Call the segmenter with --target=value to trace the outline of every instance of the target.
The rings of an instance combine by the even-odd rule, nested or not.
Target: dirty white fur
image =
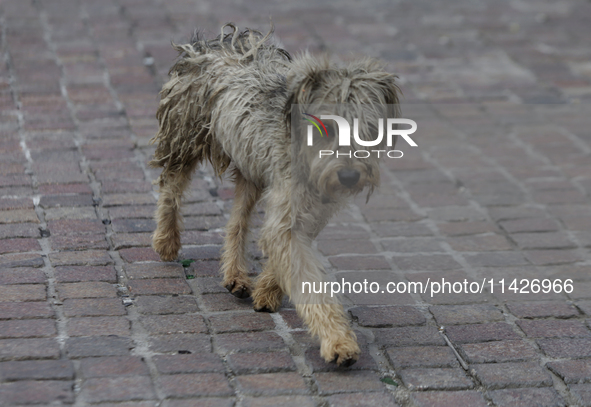
[[[159,178],[160,194],[156,216],[157,228],[153,236],[153,246],[163,260],[174,260],[178,255],[182,225],[180,210],[182,195],[197,164],[207,159],[219,175],[231,167],[236,187],[236,196],[228,224],[222,256],[223,285],[241,299],[252,293],[255,310],[273,312],[279,308],[284,294],[288,295],[311,333],[321,339],[321,355],[328,361],[347,366],[358,360],[360,351],[342,305],[329,295],[301,293],[302,282],[323,282],[325,273],[312,247],[312,242],[331,216],[347,203],[347,198],[366,189],[369,195],[379,182],[378,162],[374,159],[317,159],[318,148],[338,148],[335,139],[324,138],[315,149],[306,148],[303,142],[304,126],[300,125],[301,106],[348,104],[353,107],[341,114],[377,123],[377,117],[383,117],[383,106],[398,104],[395,75],[387,73],[378,62],[366,59],[341,67],[324,58],[317,59],[306,53],[292,60],[287,52],[268,43],[271,32],[265,36],[253,30],[238,31],[234,25],[227,23],[219,37],[213,40],[195,39],[192,43],[174,46],[181,54],[161,92],[161,100],[157,115],[161,127],[153,140],[158,145],[151,165],[164,168]],[[265,204],[265,217],[259,244],[268,260],[254,287],[249,279],[245,248],[251,211],[261,198]],[[342,186],[336,173],[342,168],[354,168],[361,173],[359,182],[351,188]],[[376,137],[374,130],[365,126],[359,130],[367,141]],[[225,27],[231,28],[230,34],[224,34]]]

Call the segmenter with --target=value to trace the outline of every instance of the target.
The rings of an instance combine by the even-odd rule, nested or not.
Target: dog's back
[[[204,160],[210,161],[216,172],[221,175],[230,164],[230,156],[213,133],[215,125],[212,117],[224,103],[220,103],[221,98],[243,94],[243,99],[231,101],[234,106],[246,105],[260,98],[259,102],[270,103],[280,95],[285,87],[285,74],[291,61],[291,57],[288,52],[267,42],[273,31],[265,35],[257,31],[248,29],[239,32],[233,24],[226,24],[222,29],[222,34],[214,39],[208,40],[196,34],[190,44],[172,45],[181,55],[169,72],[170,78],[160,93],[161,99],[157,114],[160,125],[159,133],[151,140],[158,145],[151,166],[164,168],[159,183],[169,174],[182,172],[183,166],[193,166]],[[268,89],[268,95],[252,94],[253,89]],[[224,27],[233,28],[231,33],[223,34]],[[225,92],[232,88],[239,92]]]

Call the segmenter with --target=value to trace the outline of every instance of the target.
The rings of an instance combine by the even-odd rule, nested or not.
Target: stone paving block
[[[73,385],[73,381],[51,380],[24,380],[0,384],[0,403],[5,405],[30,404],[48,404],[58,400],[64,403],[70,404],[74,402]]]
[[[197,397],[199,398],[179,399],[174,399],[165,401],[165,406],[169,407],[233,407],[234,405],[234,398],[203,397]],[[158,406],[154,403],[154,407]],[[143,406],[136,406],[139,407],[145,407]]]
[[[390,394],[378,392],[370,393],[361,393],[338,394],[327,397],[330,407],[373,407],[382,406],[397,407],[398,405]]]
[[[573,263],[583,260],[583,257],[575,250],[527,250],[523,253],[532,264],[540,266]]]
[[[399,372],[403,382],[411,390],[456,390],[469,389],[475,386],[472,381],[460,368],[408,368]]]
[[[591,361],[587,360],[565,360],[563,361],[556,361],[547,363],[547,367],[556,374],[562,378],[565,383],[579,383],[591,381]]]
[[[0,239],[13,238],[34,238],[39,237],[39,226],[34,223],[17,223],[13,224],[8,224],[4,225],[0,231]]]
[[[0,361],[11,360],[44,359],[57,359],[60,355],[60,350],[58,342],[52,338],[19,338],[17,339],[4,339],[0,340]]]
[[[454,407],[463,405],[477,407],[483,407],[488,406],[488,404],[481,393],[471,390],[467,390],[463,391],[444,391],[422,392],[415,392],[411,394],[411,399],[417,407],[428,407],[436,405],[442,407]]]
[[[504,320],[503,314],[499,309],[492,305],[484,304],[485,305],[476,304],[471,305],[438,305],[429,307],[429,311],[433,314],[438,324],[443,326],[452,325],[468,324],[490,322],[500,321]]]
[[[139,279],[162,278],[184,278],[185,274],[182,265],[178,263],[163,263],[160,262],[156,263],[127,264],[124,268],[129,279]]]
[[[149,261],[156,262],[160,261],[158,254],[150,247],[141,247],[135,248],[123,249],[119,250],[119,254],[125,261],[129,263],[138,262],[144,262]]]
[[[130,321],[124,317],[114,316],[98,316],[96,317],[72,318],[67,321],[66,330],[70,337],[87,336],[105,336],[114,335],[123,337],[127,337],[131,336],[131,330]]]
[[[568,318],[578,316],[579,314],[577,308],[565,302],[551,301],[541,302],[519,303],[514,302],[505,304],[512,314],[519,318],[543,318],[547,317],[564,318]]]
[[[114,378],[110,377],[90,378],[84,381],[82,385],[81,392],[82,396],[90,403],[95,403],[107,401],[115,402],[116,401],[126,401],[146,399],[151,399],[155,398],[153,386],[149,377],[143,376],[127,377],[123,376]]]
[[[539,387],[546,386],[551,386],[553,383],[550,374],[536,362],[510,362],[506,363],[497,363],[473,365],[472,369],[479,381],[489,389],[497,389],[518,386],[524,387],[529,386]]]
[[[94,337],[89,337],[71,338],[66,340],[65,348],[67,355],[71,358],[91,357],[114,356],[121,356],[128,355],[133,346],[132,341],[128,338],[113,336],[96,336]]]
[[[197,354],[157,355],[153,357],[154,364],[160,373],[165,374],[192,373],[225,373],[225,368],[220,357],[215,354],[203,353],[199,353]]]
[[[417,308],[409,306],[385,306],[383,307],[357,307],[349,309],[350,315],[362,326],[381,328],[384,327],[400,326],[415,325],[425,325],[426,319],[423,315]]]
[[[108,377],[123,376],[148,376],[149,372],[148,368],[144,361],[139,357],[133,356],[114,356],[112,357],[84,358],[80,362],[80,370],[84,378]]]
[[[385,387],[380,381],[378,376],[375,372],[369,371],[342,371],[338,372],[327,372],[313,374],[318,384],[318,388],[319,394],[324,395],[339,393],[370,392],[377,391],[382,391]]]
[[[485,235],[478,235],[464,236],[449,238],[446,240],[453,250],[464,252],[477,252],[500,251],[512,250],[510,242],[503,236],[495,234],[487,234]]]
[[[63,303],[63,312],[66,317],[104,316],[116,316],[125,315],[126,311],[120,299],[118,298],[91,298],[89,299],[66,299]]]
[[[151,246],[152,242],[151,233],[118,233],[110,236],[114,249],[117,250],[135,247],[144,247]]]
[[[268,396],[286,394],[286,395],[299,394],[306,394],[310,392],[303,378],[298,373],[292,372],[277,372],[275,373],[266,373],[247,375],[237,376],[236,380],[238,384],[238,388],[245,394],[253,396],[266,395]]]
[[[578,320],[561,321],[559,320],[519,320],[515,322],[525,333],[529,337],[587,337],[591,336],[591,331],[589,331],[582,321]]]
[[[158,381],[161,389],[166,397],[172,397],[176,398],[192,396],[231,396],[233,392],[229,385],[225,375],[218,373],[194,373],[190,374],[178,374],[161,376]]]
[[[391,267],[383,256],[342,256],[336,257],[334,256],[329,258],[330,263],[339,270],[389,270]]]
[[[52,253],[49,254],[49,258],[53,266],[83,265],[94,266],[100,266],[114,264],[114,262],[106,251],[100,250],[85,250],[83,251],[68,251]]]
[[[41,249],[37,239],[31,238],[20,238],[18,239],[4,239],[0,240],[0,254],[19,252],[40,251]]]
[[[45,284],[27,284],[25,285],[16,284],[12,285],[0,285],[0,302],[9,302],[42,301],[46,299],[46,288]]]
[[[574,397],[576,401],[582,405],[586,406],[591,405],[591,384],[585,383],[587,384],[573,384],[569,385],[570,392]]]
[[[500,251],[496,252],[485,252],[476,254],[466,255],[464,256],[469,264],[474,267],[501,267],[524,266],[529,264],[522,253],[513,251]]]
[[[42,284],[46,283],[47,278],[42,270],[29,267],[21,267],[13,269],[2,269],[0,276],[0,285],[19,284]]]
[[[244,374],[259,373],[272,373],[286,371],[296,371],[296,365],[288,352],[279,351],[281,352],[268,352],[264,353],[260,352],[246,353],[239,353],[227,356],[228,364],[235,373],[240,375]]]
[[[521,389],[515,389],[497,390],[489,391],[488,394],[495,404],[510,407],[519,407],[527,405],[533,405],[541,407],[561,407],[565,405],[559,394],[553,388],[523,388]]]
[[[0,338],[20,338],[43,337],[53,337],[57,335],[57,333],[55,321],[47,319],[32,319],[30,320],[8,320],[0,321]]]
[[[7,224],[24,222],[28,222],[39,223],[39,220],[33,208],[28,209],[20,209],[4,210],[1,212],[2,216],[0,216],[0,224]]]
[[[156,279],[129,280],[128,285],[130,292],[134,295],[183,295],[190,294],[191,290],[184,279],[176,278],[160,278]]]
[[[460,269],[461,265],[454,260],[451,256],[442,254],[435,254],[431,255],[407,256],[408,257],[396,256],[392,259],[397,267],[402,270],[411,270],[430,271],[449,270]]]
[[[165,353],[180,352],[188,354],[208,352],[211,352],[211,338],[205,334],[170,334],[166,335],[154,335],[149,338],[149,346],[152,351],[158,353]]]
[[[280,336],[273,332],[245,332],[243,333],[229,333],[219,334],[215,336],[215,340],[220,351],[226,353],[233,351],[254,351],[281,350],[287,347]]]
[[[546,218],[525,218],[521,219],[513,219],[498,222],[500,226],[509,233],[545,232],[550,232],[559,230],[559,224],[555,220]]]
[[[390,361],[397,369],[409,367],[455,367],[459,365],[454,354],[450,348],[446,346],[409,346],[407,347],[396,347],[387,349],[387,355]]]
[[[412,326],[410,327],[400,327],[384,329],[378,329],[374,330],[376,342],[382,346],[427,346],[425,345],[442,346],[446,344],[436,327],[431,326],[417,327]]]
[[[461,345],[460,350],[465,359],[470,363],[486,363],[518,361],[524,361],[537,358],[539,354],[537,353],[536,349],[526,342],[521,340],[504,340],[479,343],[468,343]]]
[[[243,400],[243,407],[272,407],[276,406],[289,407],[315,407],[316,403],[313,397],[309,396],[295,395],[290,396],[283,396],[261,397],[245,397]]]
[[[516,339],[520,339],[519,335],[515,332],[511,326],[505,323],[499,323],[478,324],[466,325],[459,325],[446,327],[446,333],[451,341],[459,344],[464,343],[483,342],[499,340]]]
[[[172,334],[195,333],[206,333],[208,329],[202,316],[200,315],[182,315],[171,314],[167,315],[150,315],[141,317],[140,322],[149,334]]]
[[[44,263],[43,259],[40,254],[34,253],[12,253],[0,256],[0,266],[8,268],[19,267],[43,267]]]
[[[94,282],[65,283],[56,284],[56,290],[61,300],[80,298],[113,298],[117,296],[117,291],[114,285],[106,282]]]
[[[591,356],[591,340],[588,338],[551,338],[547,339],[540,339],[536,341],[542,351],[548,356],[554,358],[578,358]]]
[[[141,296],[134,301],[139,313],[144,314],[154,314],[159,315],[192,313],[200,310],[194,297],[190,296],[162,296]]]
[[[0,302],[0,320],[39,318],[51,318],[54,316],[54,312],[48,302]]]
[[[108,250],[109,246],[104,235],[80,235],[76,236],[50,236],[50,245],[52,249],[56,251],[63,250],[82,250],[97,249]]]
[[[226,311],[237,310],[251,310],[253,306],[250,299],[239,299],[228,292],[224,293],[218,294],[207,294],[202,296],[202,303],[205,308],[210,312]]]
[[[64,267],[56,267],[54,272],[56,280],[59,283],[81,282],[92,281],[101,281],[111,283],[117,283],[117,276],[115,268],[111,266],[88,267],[82,266],[66,266]]]
[[[31,361],[13,361],[0,363],[0,381],[33,380],[74,380],[74,369],[72,361],[62,360],[33,360]]]
[[[268,313],[256,313],[243,313],[223,314],[213,315],[208,318],[213,332],[217,333],[234,332],[257,331],[269,330],[275,328],[275,323]]]

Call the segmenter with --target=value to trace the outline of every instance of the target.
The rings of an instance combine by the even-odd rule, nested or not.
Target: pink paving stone
[[[8,269],[0,269],[0,285],[19,284],[40,284],[45,283],[47,278],[42,270],[34,268],[26,267],[18,267],[20,268]]]
[[[151,315],[141,317],[140,321],[142,325],[150,334],[165,334],[188,333],[206,333],[208,330],[203,317],[200,315],[182,315],[172,314],[170,315]]]
[[[156,295],[167,294],[171,295],[176,294],[176,295],[189,294],[192,292],[184,279],[159,278],[161,279],[158,279],[129,280],[128,285],[131,293],[135,295]]]
[[[52,253],[49,254],[49,258],[53,266],[80,265],[100,266],[103,265],[114,264],[114,262],[107,252],[103,250],[85,250],[83,251],[68,251]]]
[[[95,298],[110,297],[112,298],[117,296],[117,292],[114,285],[106,282],[79,282],[75,283],[61,283],[56,285],[56,289],[61,300],[75,298]]]
[[[4,239],[0,240],[0,254],[10,253],[17,252],[40,251],[41,249],[37,239],[27,238],[20,238],[16,239]]]
[[[0,319],[16,319],[39,318],[50,318],[54,316],[54,312],[49,303],[45,302],[0,302]]]
[[[118,250],[121,256],[127,263],[150,261],[157,262],[161,260],[159,256],[150,246],[145,248],[133,248]]]
[[[208,396],[231,396],[233,392],[228,383],[226,378],[223,374],[215,373],[193,373],[189,374],[163,375],[159,379],[159,384],[164,394],[168,397]]]
[[[0,302],[11,302],[34,301],[42,301],[46,299],[46,286],[43,284],[30,284],[22,285],[16,284],[14,285],[0,285]]]
[[[83,377],[87,378],[98,377],[131,376],[148,376],[149,372],[148,368],[144,361],[139,357],[135,356],[115,356],[111,357],[86,358],[81,360],[80,367]]]
[[[566,321],[562,320],[518,320],[517,323],[519,327],[523,330],[528,337],[591,337],[591,332],[581,320],[570,320]]]
[[[466,391],[452,391],[420,392],[416,392],[411,395],[411,398],[417,407],[430,407],[434,406],[443,407],[456,407],[460,406],[481,407],[487,407],[488,404],[481,393],[471,390]]]
[[[524,361],[537,358],[538,353],[533,346],[522,340],[507,340],[505,341],[497,341],[478,343],[469,343],[461,345],[460,349],[466,360],[470,363],[484,363],[499,362]]]
[[[0,384],[0,404],[6,405],[29,404],[43,404],[47,405],[57,400],[69,404],[74,403],[73,382],[69,381],[55,380],[25,380]]]
[[[518,303],[514,302],[505,304],[512,314],[519,318],[543,318],[545,317],[568,318],[580,315],[579,314],[578,310],[572,305],[562,301],[548,301],[544,302],[534,302]]]
[[[298,373],[292,372],[278,372],[274,373],[267,373],[239,376],[236,378],[239,387],[243,393],[254,396],[265,395],[296,394],[308,394],[309,390],[303,378]]]

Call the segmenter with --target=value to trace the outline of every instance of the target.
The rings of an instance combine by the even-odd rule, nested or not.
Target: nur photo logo
[[[360,136],[359,127],[359,119],[354,117],[352,131],[354,143],[359,146],[364,147],[373,147],[383,145],[384,137],[384,132],[386,139],[386,147],[392,148],[398,136],[402,137],[411,147],[417,147],[416,142],[409,136],[417,131],[417,125],[414,120],[402,118],[387,118],[385,126],[383,117],[378,119],[377,128],[378,135],[373,139],[365,139]],[[311,123],[307,128],[307,146],[314,146],[314,128],[316,128],[321,137],[329,137],[329,132],[323,120],[333,120],[336,124],[338,128],[338,147],[351,146],[351,126],[348,120],[338,115],[325,114],[318,117],[308,113],[303,113],[306,117],[302,118]],[[358,158],[367,158],[374,154],[381,158],[381,153],[390,158],[399,158],[403,156],[403,152],[399,150],[388,150],[384,149],[370,150],[361,150],[357,149],[353,151],[325,150],[318,150],[319,158],[332,155],[353,157]],[[408,128],[400,128],[400,125],[406,125],[411,126]]]

